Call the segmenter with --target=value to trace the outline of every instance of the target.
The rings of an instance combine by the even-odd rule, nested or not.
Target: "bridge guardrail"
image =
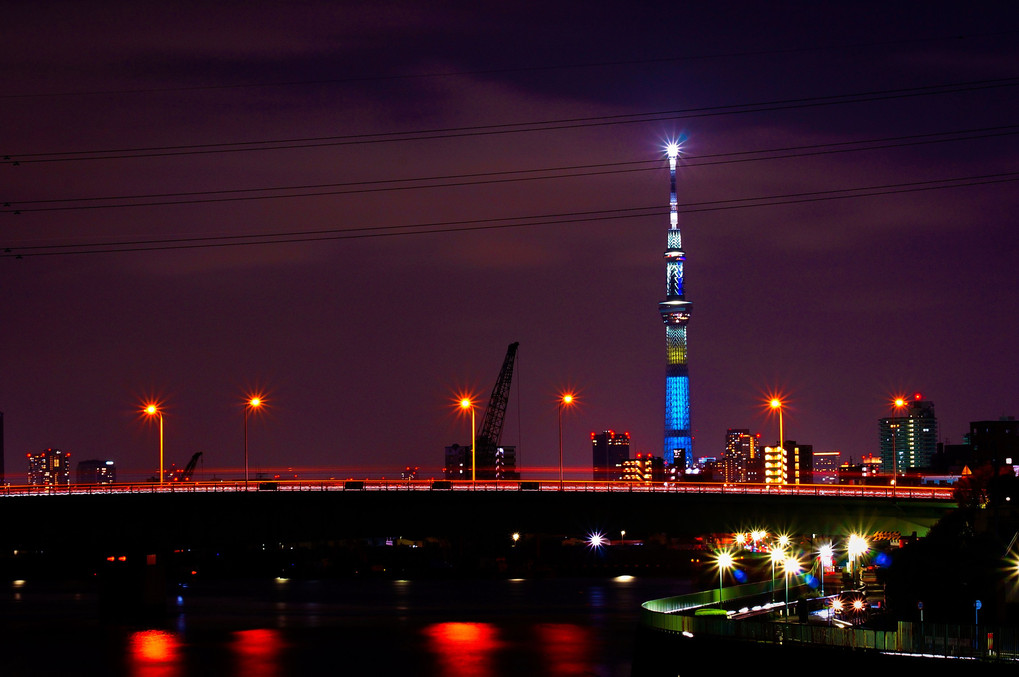
[[[438,489],[460,491],[560,491],[560,483],[554,480],[398,480],[349,478],[321,480],[259,479],[246,483],[242,480],[156,483],[152,482],[97,485],[5,485],[0,488],[0,496],[45,496],[75,494],[166,493],[258,491],[261,485],[268,483],[274,486],[276,491],[405,491]],[[896,487],[815,484],[811,485],[778,485],[727,483],[666,482],[656,483],[574,481],[562,482],[562,489],[571,492],[759,495],[764,496],[794,496],[954,501],[954,490],[950,487]]]

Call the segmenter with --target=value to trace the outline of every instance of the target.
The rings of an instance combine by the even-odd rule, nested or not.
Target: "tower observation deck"
[[[684,270],[685,254],[682,248],[682,240],[678,222],[678,205],[676,187],[676,167],[679,150],[678,144],[670,143],[666,150],[669,159],[670,173],[670,226],[668,231],[667,248],[664,255],[666,263],[666,298],[657,305],[666,329],[665,422],[663,456],[666,462],[684,469],[692,462],[692,440],[690,424],[689,379],[688,367],[687,326],[690,317],[691,303],[684,298]]]

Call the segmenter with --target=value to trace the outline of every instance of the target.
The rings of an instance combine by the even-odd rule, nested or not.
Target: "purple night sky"
[[[168,3],[39,1],[5,8],[0,55],[0,158],[0,271],[2,314],[0,409],[5,415],[7,481],[25,482],[25,453],[57,446],[78,459],[113,458],[124,481],[153,475],[158,453],[157,429],[138,414],[143,400],[153,395],[166,406],[166,458],[180,465],[202,450],[202,480],[241,473],[244,392],[264,391],[270,408],[248,427],[252,470],[292,469],[302,477],[395,476],[409,463],[429,477],[441,474],[444,445],[469,442],[469,427],[452,402],[465,389],[487,401],[509,342],[521,342],[503,443],[517,444],[524,477],[552,476],[557,457],[556,393],[573,387],[580,402],[564,416],[567,477],[590,479],[590,431],[629,430],[633,452],[662,452],[665,345],[657,304],[664,296],[669,183],[664,140],[685,138],[678,183],[687,280],[694,455],[719,455],[727,427],[748,427],[773,441],[778,425],[761,407],[768,392],[787,396],[786,437],[856,458],[878,450],[877,422],[894,394],[920,392],[935,402],[942,440],[959,443],[970,421],[1019,414],[1018,277],[1019,33],[1010,2],[796,3],[774,13],[763,3],[651,3],[637,9],[603,3],[456,3]],[[255,235],[299,242],[249,245]],[[186,247],[140,251],[156,240]]]

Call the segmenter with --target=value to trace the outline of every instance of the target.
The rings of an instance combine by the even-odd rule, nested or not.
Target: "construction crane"
[[[170,482],[182,482],[191,481],[194,470],[203,452],[196,452],[182,470],[177,470],[174,466],[170,471]]]
[[[519,343],[515,342],[510,344],[488,403],[480,430],[476,433],[476,473],[478,478],[493,479],[511,479],[501,476],[501,468],[497,467],[496,452],[500,445],[504,420],[508,402],[516,353]]]

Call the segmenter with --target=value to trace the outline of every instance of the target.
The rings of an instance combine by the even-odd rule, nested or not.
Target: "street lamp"
[[[721,609],[722,603],[723,577],[723,572],[733,567],[734,560],[732,556],[729,552],[723,551],[717,554],[716,563],[719,573],[719,606]]]
[[[561,492],[564,488],[563,446],[562,417],[563,407],[571,405],[574,401],[574,395],[570,393],[561,394],[558,404],[559,451],[559,486]]]
[[[847,552],[850,562],[850,568],[854,583],[857,577],[857,572],[856,559],[861,555],[866,552],[869,547],[867,541],[864,537],[857,534],[851,534],[848,541]]]
[[[892,496],[894,500],[896,495],[897,479],[897,457],[896,446],[897,428],[902,424],[895,422],[897,418],[900,418],[899,414],[902,408],[906,406],[906,400],[902,397],[898,397],[893,400],[893,416],[889,426],[891,432],[892,440],[893,471],[892,484]]]
[[[852,607],[854,614],[854,618],[853,620],[854,624],[862,620],[861,616],[864,610],[865,605],[863,599],[857,598],[852,603]]]
[[[764,530],[753,530],[751,533],[751,537],[753,541],[753,551],[756,552],[758,551],[758,543],[766,538],[767,534]]]
[[[770,409],[777,410],[779,419],[779,447],[780,451],[784,452],[784,440],[783,417],[783,402],[778,398],[772,398],[769,403]]]
[[[248,428],[248,416],[251,411],[259,409],[263,404],[263,400],[258,396],[253,396],[245,403],[244,412],[244,469],[245,491],[248,489],[249,475],[248,452],[248,436],[247,432]]]
[[[790,573],[798,573],[800,569],[800,562],[795,558],[790,556],[784,558],[783,566],[785,581],[785,615],[788,619],[789,613],[789,577]]]
[[[831,623],[831,621],[834,615],[842,613],[843,609],[843,603],[841,599],[837,597],[832,600],[831,605],[829,611],[829,626]]]
[[[464,398],[460,400],[460,409],[469,409],[471,416],[471,463],[472,485],[472,490],[475,486],[476,478],[476,436],[475,407],[473,401],[468,398]]]
[[[156,404],[149,404],[142,409],[146,415],[153,416],[158,416],[159,424],[159,484],[163,485],[164,475],[163,467],[164,463],[164,447],[163,424],[163,418],[162,413]]]
[[[822,545],[819,550],[819,556],[821,567],[821,596],[824,597],[824,581],[826,569],[832,566],[834,555],[834,550],[832,545],[829,542],[828,544]]]
[[[785,557],[785,553],[780,550],[771,550],[771,567],[772,571],[771,582],[771,601],[775,602],[775,568],[777,563],[783,561]]]

